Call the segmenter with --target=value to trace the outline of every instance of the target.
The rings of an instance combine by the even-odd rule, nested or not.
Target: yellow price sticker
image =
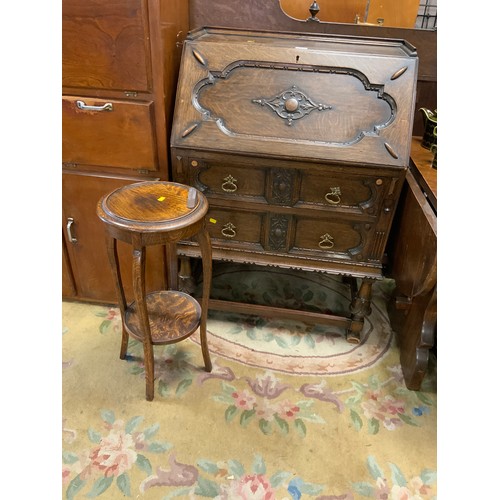
[[[162,196],[157,199],[157,200],[161,202],[165,200],[167,198],[164,196]]]
[[[209,221],[214,224],[217,222],[216,219],[212,218],[210,218]]]

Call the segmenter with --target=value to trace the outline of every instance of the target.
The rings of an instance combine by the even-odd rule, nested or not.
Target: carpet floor
[[[180,343],[155,347],[155,400],[146,402],[142,345],[131,339],[126,360],[119,360],[121,322],[118,308],[73,302],[63,302],[62,449],[62,498],[137,498],[165,500],[173,498],[258,499],[432,499],[437,497],[437,418],[436,363],[434,357],[420,391],[407,390],[403,380],[397,343],[389,322],[385,305],[393,284],[388,279],[375,285],[372,312],[366,320],[360,345],[348,344],[341,328],[211,311],[208,324],[208,339],[214,371],[205,373],[197,334]],[[213,297],[321,311],[342,312],[349,308],[348,288],[335,277],[317,273],[228,265],[214,272]]]

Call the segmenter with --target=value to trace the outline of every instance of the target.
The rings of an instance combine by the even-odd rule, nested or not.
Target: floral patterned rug
[[[420,391],[407,391],[402,376],[396,340],[391,330],[385,305],[393,283],[386,279],[375,286],[372,313],[366,321],[359,346],[348,344],[341,328],[210,311],[208,327],[213,372],[205,373],[197,335],[178,344],[155,347],[155,400],[146,402],[141,344],[131,339],[126,360],[119,360],[121,326],[118,308],[69,302],[63,302],[63,363],[62,498],[137,498],[165,500],[173,498],[258,499],[436,499],[437,402],[434,359]],[[338,313],[348,309],[348,289],[338,278],[322,274],[287,270],[255,268],[228,264],[214,270],[213,297]]]

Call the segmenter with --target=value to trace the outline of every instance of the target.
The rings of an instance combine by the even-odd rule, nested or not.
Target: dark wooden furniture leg
[[[176,246],[175,242],[170,242],[164,245],[165,252],[166,270],[166,276],[167,290],[179,290],[178,277],[178,264],[177,257]]]
[[[121,275],[119,260],[117,250],[117,240],[114,238],[106,231],[105,235],[107,251],[117,295],[119,308],[120,309],[122,325],[122,338],[120,352],[120,359],[125,359],[127,351],[129,335],[125,326],[126,300]]]
[[[143,335],[144,361],[146,385],[146,399],[151,402],[154,397],[154,357],[148,313],[147,309],[145,293],[145,273],[146,251],[145,247],[134,245],[133,256],[133,286],[137,309],[139,315],[141,327]]]
[[[437,290],[435,287],[430,293],[414,297],[411,306],[407,306],[404,322],[404,327],[399,329],[399,343],[401,363],[406,386],[411,390],[420,390],[423,379],[427,371],[429,360],[429,351],[434,345],[436,332],[437,316]]]
[[[208,231],[204,227],[197,235],[196,237],[199,244],[202,258],[203,274],[203,292],[201,304],[202,310],[200,324],[200,339],[203,357],[205,364],[205,369],[208,373],[212,371],[212,365],[208,348],[206,326],[207,328],[207,317],[212,275],[212,254],[210,238]]]
[[[179,275],[178,277],[179,281],[179,290],[189,294],[191,294],[196,290],[195,280],[193,276],[192,267],[190,258],[185,256],[180,256]]]
[[[351,314],[351,324],[347,332],[347,341],[354,344],[359,344],[360,340],[360,336],[364,323],[364,318],[371,313],[371,299],[373,279],[363,278],[359,290],[355,291],[355,287],[354,280],[352,280],[353,292],[355,292],[350,306]]]

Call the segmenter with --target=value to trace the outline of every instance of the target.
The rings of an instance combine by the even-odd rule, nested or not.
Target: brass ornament
[[[305,93],[300,91],[295,85],[273,97],[267,98],[253,99],[252,102],[267,107],[273,111],[281,118],[287,121],[290,127],[294,121],[305,117],[315,110],[322,111],[333,109],[330,105],[316,103],[309,97]]]

